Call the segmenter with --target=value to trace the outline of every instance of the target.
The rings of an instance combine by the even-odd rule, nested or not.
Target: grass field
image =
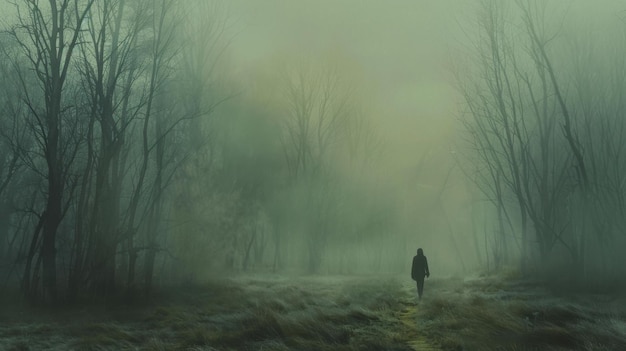
[[[18,302],[5,303],[0,313],[0,350],[381,350],[626,350],[626,300],[620,296],[606,294],[562,295],[517,280],[479,279],[435,279],[427,281],[423,300],[417,304],[413,283],[397,277],[319,277],[293,278],[266,276],[215,280],[203,285],[162,290],[151,299],[130,304],[114,302],[76,307],[41,310]]]

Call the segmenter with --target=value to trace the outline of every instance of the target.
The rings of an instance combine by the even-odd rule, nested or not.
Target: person
[[[417,290],[419,299],[421,300],[423,292],[424,282],[424,278],[430,276],[428,264],[426,256],[424,256],[422,248],[417,248],[417,255],[413,257],[411,276],[413,280],[417,281]]]

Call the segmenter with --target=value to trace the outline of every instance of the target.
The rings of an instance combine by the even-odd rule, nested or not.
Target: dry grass
[[[0,314],[0,350],[328,350],[536,350],[626,350],[626,311],[614,307],[623,305],[623,301],[593,295],[559,296],[520,280],[481,279],[464,281],[460,279],[431,280],[427,281],[425,299],[417,305],[413,283],[394,278],[364,277],[304,278],[290,279],[279,277],[241,277],[197,286],[163,290],[151,300],[131,305],[85,306],[47,311],[25,307],[12,309],[11,314]],[[606,301],[600,305],[596,300]]]
[[[626,319],[626,314],[624,310],[618,313],[614,306],[599,304],[593,296],[585,296],[575,295],[555,297],[551,292],[539,288],[534,284],[517,280],[513,281],[490,279],[483,279],[465,282],[458,281],[454,289],[439,288],[438,295],[430,299],[420,307],[418,315],[418,325],[429,338],[436,341],[447,350],[626,350],[626,330],[620,327]]]
[[[42,349],[67,350],[253,350],[411,350],[407,345],[407,340],[395,331],[400,324],[393,314],[399,306],[398,297],[405,293],[402,286],[394,279],[368,280],[357,278],[314,278],[288,279],[276,277],[263,279],[241,278],[217,281],[203,285],[162,291],[151,302],[133,306],[115,305],[104,309],[100,307],[82,307],[52,312],[25,309],[28,318],[22,320],[13,316],[11,323],[4,327],[0,323],[0,350],[37,350]]]

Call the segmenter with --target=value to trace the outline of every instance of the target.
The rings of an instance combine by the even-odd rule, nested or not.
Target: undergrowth
[[[626,329],[622,328],[626,319],[626,312],[622,309],[615,309],[615,305],[601,304],[593,295],[584,297],[573,295],[556,297],[548,291],[526,282],[489,279],[459,282],[453,289],[439,288],[437,294],[420,305],[418,316],[418,326],[430,339],[435,341],[445,350],[583,350],[591,351],[600,350],[626,350]]]
[[[207,283],[203,285],[162,289],[152,299],[133,304],[115,303],[104,307],[97,305],[78,306],[49,311],[33,308],[12,306],[0,314],[0,350],[206,350],[337,350],[341,351],[368,350],[464,350],[519,350],[626,350],[626,305],[621,298],[596,295],[577,295],[559,296],[528,281],[487,278],[469,280],[455,279],[427,280],[424,299],[418,303],[413,282],[390,277],[311,277],[292,279],[277,277],[240,277]]]
[[[352,278],[341,279],[313,278],[292,279],[274,278],[238,278],[177,289],[162,290],[149,304],[111,306],[106,310],[98,310],[94,313],[73,310],[61,311],[56,319],[42,316],[39,320],[15,321],[7,326],[0,326],[0,350],[37,350],[42,349],[73,350],[318,350],[410,350],[404,338],[393,332],[400,324],[392,315],[399,306],[398,297],[405,293],[402,286],[396,280],[387,278],[373,282]]]

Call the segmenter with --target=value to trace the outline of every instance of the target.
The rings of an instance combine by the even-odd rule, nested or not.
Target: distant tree
[[[295,201],[303,201],[304,206],[297,206],[306,211],[309,222],[305,228],[299,228],[305,231],[308,260],[308,270],[314,272],[318,271],[327,241],[333,230],[331,223],[336,201],[333,196],[335,192],[335,183],[330,165],[332,148],[337,147],[351,112],[349,89],[342,85],[339,73],[328,69],[317,70],[312,67],[301,69],[287,76],[285,95],[286,110],[280,135],[286,165],[289,172],[289,184],[296,187],[304,185],[308,190],[300,194],[303,198],[296,196]],[[275,237],[276,248],[275,255],[279,255],[282,237],[280,229]]]
[[[346,87],[342,87],[340,77],[337,73],[329,69],[318,71],[309,66],[287,76],[285,99],[287,106],[281,137],[285,159],[293,179],[323,171],[324,165],[331,147],[337,143],[337,138],[345,126],[350,114],[349,97]]]

